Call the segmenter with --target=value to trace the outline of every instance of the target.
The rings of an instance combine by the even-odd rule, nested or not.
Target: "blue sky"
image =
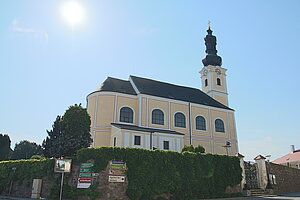
[[[223,67],[228,68],[227,77],[230,106],[236,110],[236,120],[240,151],[249,160],[260,154],[264,155],[271,154],[271,160],[289,153],[289,145],[293,144],[300,148],[300,129],[298,128],[300,108],[299,80],[300,68],[298,63],[300,38],[299,8],[300,2],[296,0],[284,1],[247,1],[154,0],[150,1],[130,0],[76,0],[86,12],[84,23],[72,28],[63,18],[61,12],[62,5],[70,0],[10,0],[0,2],[0,133],[9,134],[13,144],[25,139],[39,143],[47,136],[46,129],[50,129],[57,115],[62,115],[69,106],[79,102],[86,106],[86,95],[93,91],[109,76],[128,80],[130,74],[197,88],[201,88],[200,77],[198,73],[203,66],[201,61],[205,54],[204,38],[206,33],[208,19],[212,22],[213,34],[217,36],[217,44],[218,53],[223,59]]]

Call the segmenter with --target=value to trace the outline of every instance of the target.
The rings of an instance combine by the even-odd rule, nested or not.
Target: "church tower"
[[[222,59],[221,57],[217,55],[216,44],[216,37],[212,35],[212,31],[209,25],[207,32],[208,33],[204,39],[205,41],[206,51],[206,55],[202,62],[204,66],[200,72],[202,83],[202,91],[203,91],[210,96],[225,105],[228,106],[228,97],[226,81],[226,73],[227,69],[221,67],[222,63]]]

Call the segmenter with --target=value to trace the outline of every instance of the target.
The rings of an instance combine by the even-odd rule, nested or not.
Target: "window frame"
[[[165,114],[163,110],[159,108],[154,108],[151,112],[151,124],[155,125],[159,125],[164,126],[165,124]],[[154,115],[153,114],[154,111],[160,111],[162,114],[162,124],[160,123],[154,123],[153,118]]]
[[[166,140],[164,140],[163,143],[163,150],[170,150],[170,141]],[[165,148],[166,146],[167,144],[167,148]]]
[[[134,135],[134,146],[141,146],[141,136],[139,135]],[[136,138],[139,138],[139,144],[136,144],[137,141]]]
[[[206,120],[204,116],[200,115],[199,115],[197,116],[196,115],[195,122],[195,129],[198,131],[207,131]],[[200,129],[196,128],[199,127],[196,125],[198,125],[197,121],[197,117],[199,119],[199,118],[203,118],[204,122],[204,129]]]
[[[178,128],[182,128],[186,129],[187,125],[187,120],[185,114],[182,112],[176,112],[174,115],[173,120],[174,118],[174,127]],[[182,114],[184,117],[184,126],[180,126],[176,125],[178,122],[176,124],[176,115],[179,115],[177,114]]]
[[[117,139],[118,138],[114,137],[113,144],[114,147],[118,146],[117,145]]]
[[[221,133],[225,133],[226,132],[224,120],[223,120],[219,118],[217,118],[216,120],[215,118],[214,124],[215,128],[215,132]],[[221,121],[223,126],[224,127],[217,127],[217,123],[215,122],[220,121]],[[221,128],[223,129],[220,129]]]
[[[131,124],[134,124],[135,118],[135,114],[134,109],[133,109],[129,106],[125,105],[127,106],[122,106],[119,110],[119,122]],[[124,109],[127,108],[131,110],[132,112],[132,122],[125,121],[121,121],[121,113],[122,109]]]
[[[221,79],[219,78],[217,78],[217,84],[218,86],[222,86],[221,81]]]

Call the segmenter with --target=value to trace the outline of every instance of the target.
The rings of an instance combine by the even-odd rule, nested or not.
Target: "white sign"
[[[77,188],[89,188],[91,184],[92,183],[79,183],[78,181],[77,186]]]
[[[109,182],[125,182],[125,176],[109,176]]]
[[[71,164],[72,160],[70,159],[55,159],[55,163],[54,172],[63,173],[70,173],[71,169]]]
[[[80,178],[78,179],[77,188],[89,188],[92,183],[92,179],[90,178]]]

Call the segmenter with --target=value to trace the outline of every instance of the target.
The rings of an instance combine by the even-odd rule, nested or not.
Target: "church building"
[[[216,37],[212,35],[212,31],[209,26],[205,39],[206,51],[206,56],[202,61],[204,65],[200,72],[200,76],[202,84],[202,90],[173,84],[136,76],[130,76],[128,80],[123,80],[116,78],[109,77],[102,83],[98,89],[87,96],[87,110],[91,117],[91,133],[93,140],[92,147],[107,146],[127,147],[181,151],[184,145],[202,145],[207,153],[235,155],[238,151],[238,146],[236,128],[234,114],[234,110],[228,106],[228,97],[226,81],[226,69],[221,67],[222,61],[221,57],[217,55],[216,44]]]

